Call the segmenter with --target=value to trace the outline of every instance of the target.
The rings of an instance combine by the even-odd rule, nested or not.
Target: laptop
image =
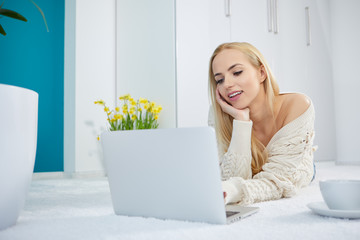
[[[259,207],[247,207],[235,205],[228,205],[226,212],[222,188],[215,133],[214,129],[210,127],[197,127],[195,128],[178,128],[104,132],[101,136],[105,165],[108,178],[114,211],[116,215],[136,216],[211,223],[216,224],[226,224],[250,215],[258,211]]]

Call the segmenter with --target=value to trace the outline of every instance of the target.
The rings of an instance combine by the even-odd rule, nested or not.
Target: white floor
[[[260,207],[260,211],[254,215],[233,224],[226,226],[168,220],[161,220],[149,218],[117,216],[113,213],[107,178],[101,176],[81,178],[61,178],[53,179],[35,178],[32,182],[25,207],[16,225],[0,232],[0,240],[33,239],[53,239],[150,239],[204,239],[208,240],[217,239],[342,239],[360,239],[360,219],[353,220],[324,217],[312,213],[307,207],[307,203],[323,201],[319,190],[318,181],[324,179],[360,179],[360,166],[335,166],[333,162],[317,163],[317,175],[315,181],[308,187],[300,191],[298,195],[292,198],[254,204]]]

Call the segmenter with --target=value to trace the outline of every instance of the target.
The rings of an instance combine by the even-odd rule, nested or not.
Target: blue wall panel
[[[31,89],[39,93],[38,143],[34,172],[63,171],[63,147],[64,71],[64,0],[35,0],[35,2],[44,12],[49,28],[49,32],[47,32],[41,14],[33,4],[27,0],[6,0],[2,8],[13,10],[18,12],[27,18],[29,22],[24,22],[4,17],[0,18],[0,22],[7,33],[7,36],[0,35],[0,83],[19,86]],[[14,128],[17,126],[9,126]]]

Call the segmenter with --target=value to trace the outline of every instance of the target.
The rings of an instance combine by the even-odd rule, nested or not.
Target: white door
[[[330,22],[329,1],[319,0],[316,1],[307,1],[308,12],[310,21],[309,26],[311,35],[310,44],[307,48],[307,61],[308,73],[307,84],[304,84],[304,91],[311,97],[315,107],[316,114],[315,129],[316,133],[315,142],[319,147],[318,151],[315,154],[315,160],[333,160],[336,158],[335,109],[333,76],[331,55],[329,26]]]
[[[267,60],[272,68],[275,68],[275,41],[277,36],[274,32],[275,28],[273,27],[269,29],[269,8],[270,8],[268,0],[258,0],[254,1],[244,0],[232,0],[231,3],[231,41],[240,42],[248,42],[257,47]]]

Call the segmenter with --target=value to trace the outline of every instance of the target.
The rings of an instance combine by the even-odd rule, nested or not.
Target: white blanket
[[[215,225],[203,223],[186,222],[170,220],[161,220],[150,218],[117,216],[113,212],[107,178],[103,177],[83,178],[41,179],[33,179],[25,207],[16,225],[0,232],[0,240],[34,239],[39,240],[88,239],[154,239],[158,240],[163,239],[204,239],[208,240],[223,239],[346,239],[360,239],[360,219],[353,220],[324,217],[314,214],[306,207],[307,203],[323,201],[321,195],[318,184],[319,180],[328,179],[360,179],[360,166],[336,166],[331,162],[317,163],[317,173],[316,178],[309,187],[305,188],[292,198],[259,203],[253,205],[261,207],[259,212],[238,222],[228,225]]]

